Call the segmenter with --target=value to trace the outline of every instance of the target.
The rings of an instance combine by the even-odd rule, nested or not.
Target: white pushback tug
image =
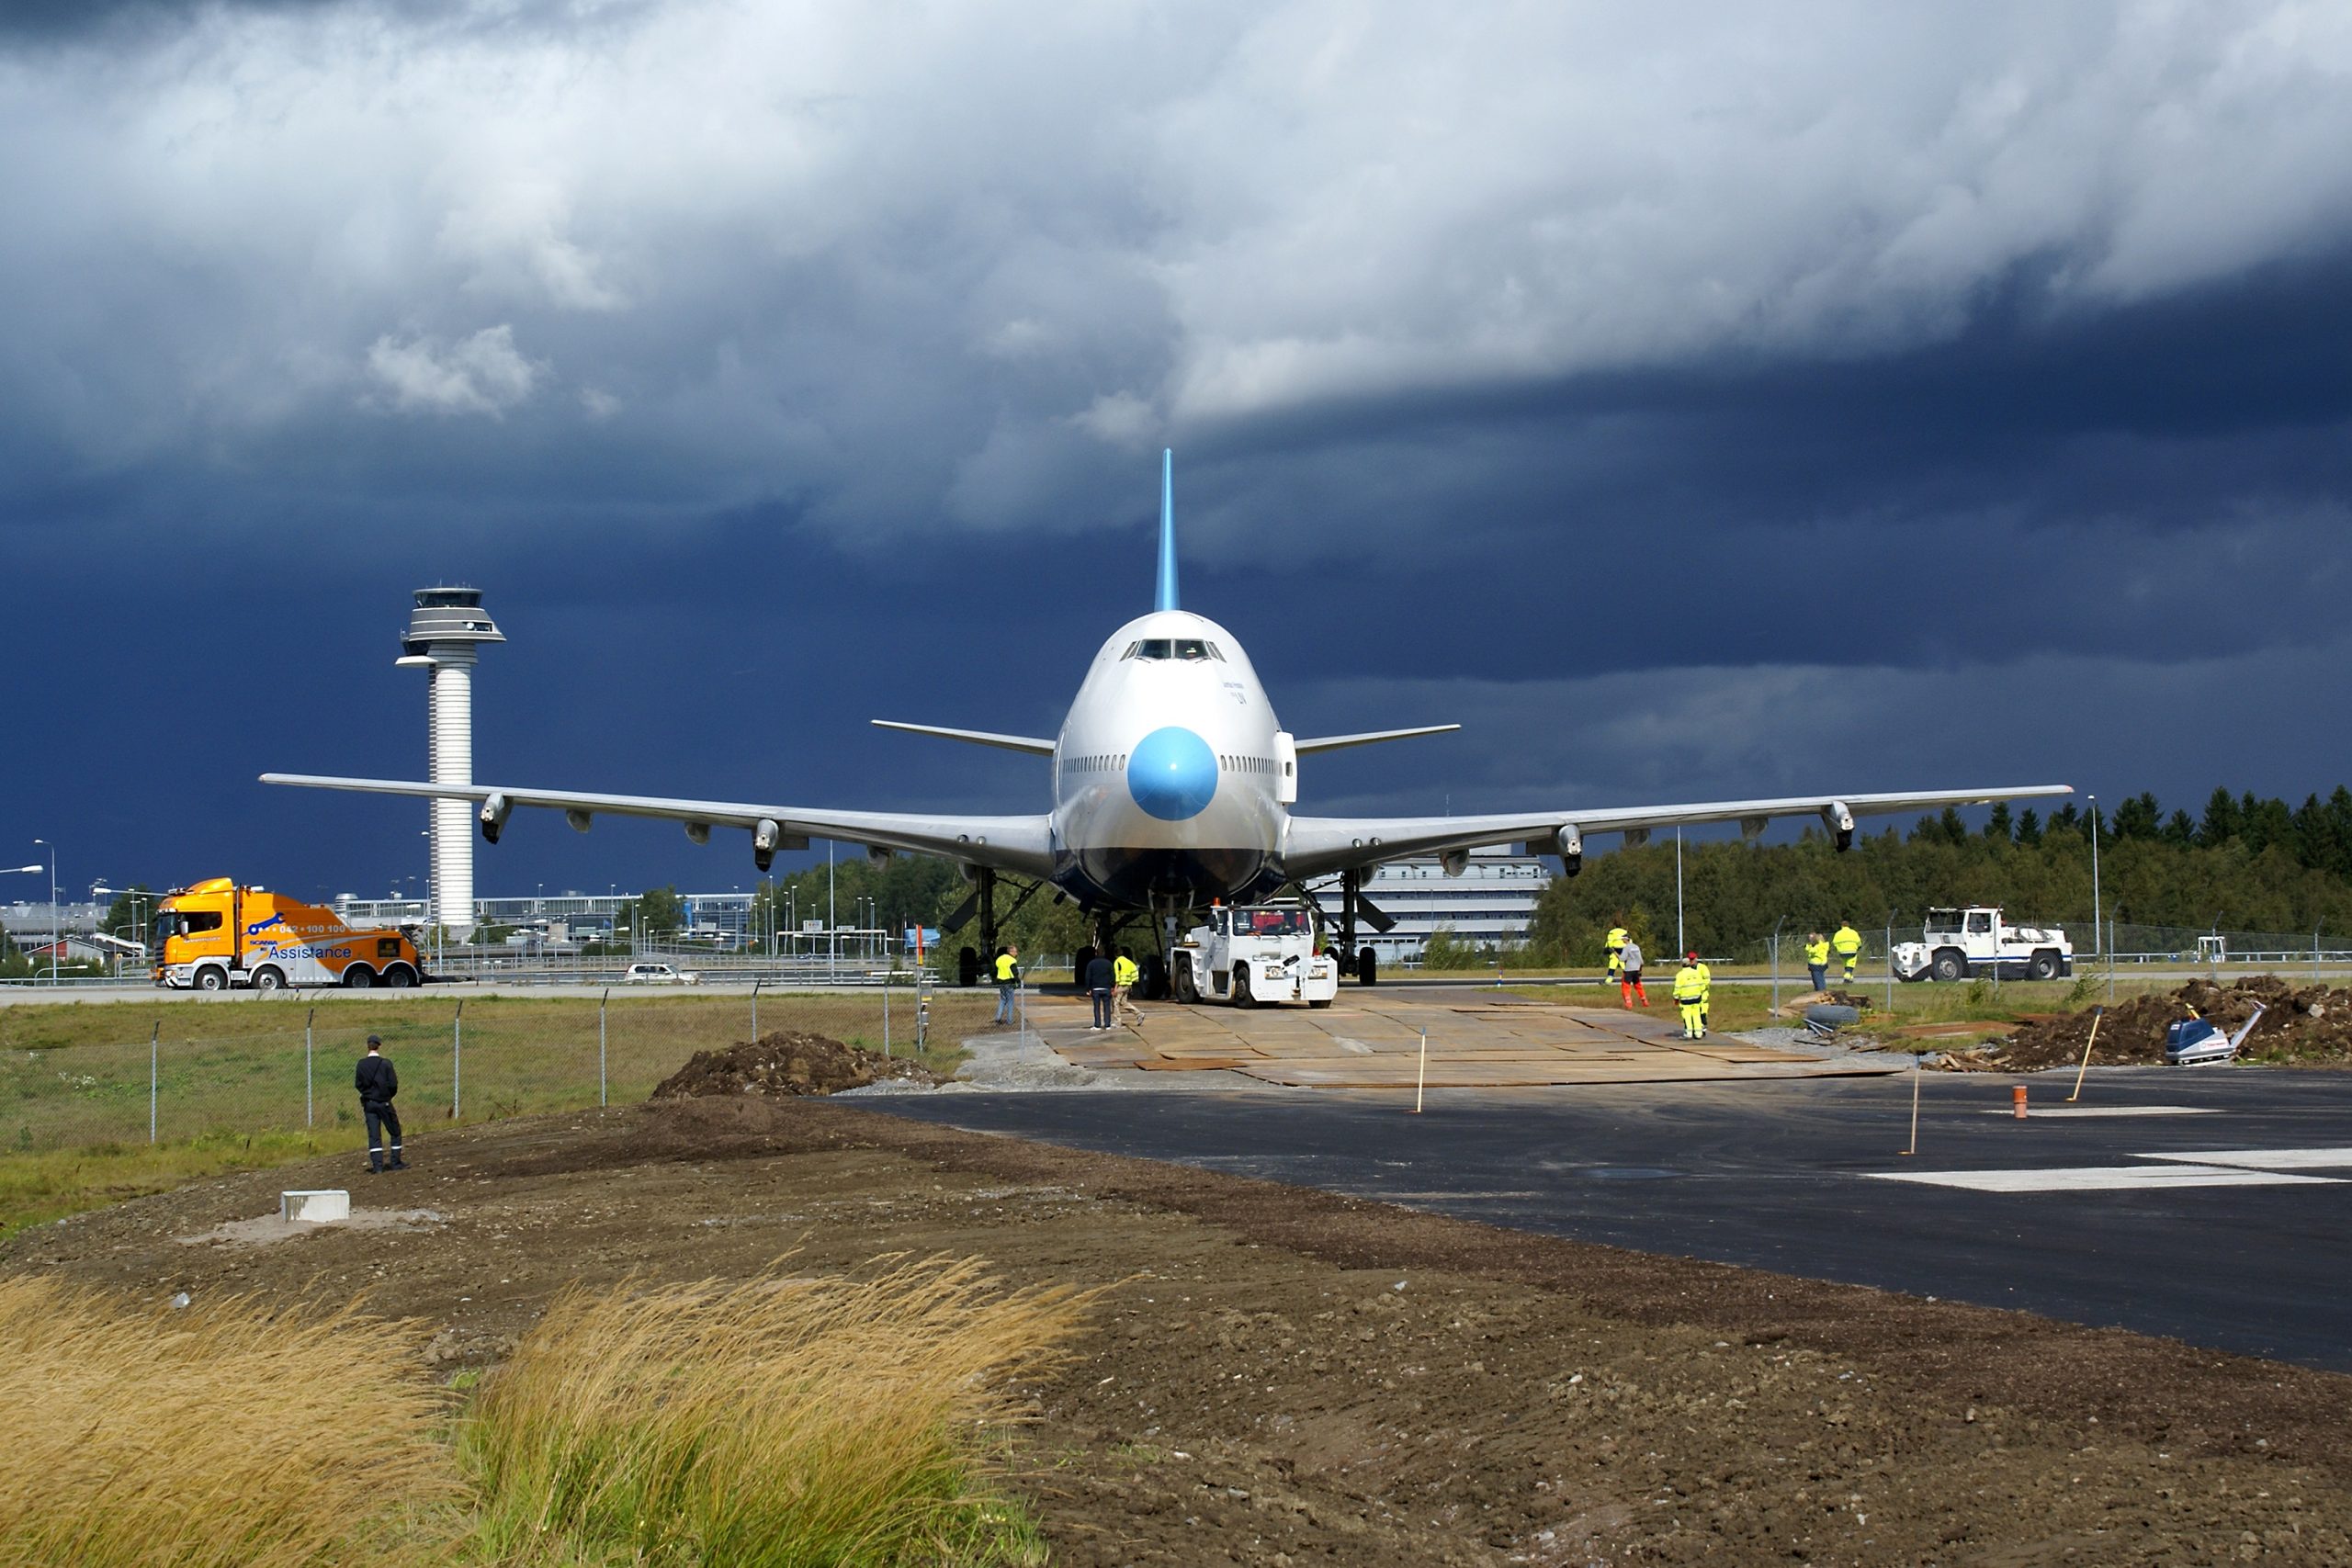
[[[1223,1000],[1243,1009],[1261,1004],[1305,1001],[1311,1008],[1327,1008],[1336,997],[1339,980],[1337,959],[1329,953],[1317,953],[1313,915],[1302,902],[1279,901],[1240,906],[1214,905],[1207,921],[1188,931],[1171,950],[1171,987],[1179,1001]]]

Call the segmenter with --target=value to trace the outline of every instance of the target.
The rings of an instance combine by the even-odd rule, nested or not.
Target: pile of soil
[[[2090,1058],[2095,1065],[2160,1065],[2167,1026],[2194,1012],[2231,1034],[2261,1006],[2265,1014],[2241,1050],[2245,1058],[2276,1062],[2352,1064],[2352,990],[2314,985],[2299,987],[2267,974],[2221,986],[2205,979],[2191,980],[2169,994],[2136,997],[2106,1010]],[[2096,1009],[2030,1022],[2006,1040],[1947,1055],[1942,1065],[1955,1070],[2031,1071],[2079,1063],[2090,1032]]]
[[[767,1097],[827,1095],[888,1079],[935,1085],[947,1081],[940,1075],[907,1057],[889,1057],[821,1035],[776,1031],[751,1043],[739,1043],[720,1051],[699,1051],[651,1092],[654,1100],[752,1095]]]

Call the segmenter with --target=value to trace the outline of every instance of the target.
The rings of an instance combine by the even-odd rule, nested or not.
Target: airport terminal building
[[[1435,857],[1405,859],[1383,864],[1363,883],[1363,894],[1397,922],[1386,934],[1363,932],[1360,944],[1373,946],[1384,966],[1417,962],[1430,938],[1442,928],[1465,943],[1508,949],[1523,945],[1530,936],[1537,905],[1554,873],[1545,860],[1497,849],[1472,851],[1462,875],[1448,878]],[[1340,894],[1339,877],[1333,876],[1308,885],[1327,911],[1337,913]]]

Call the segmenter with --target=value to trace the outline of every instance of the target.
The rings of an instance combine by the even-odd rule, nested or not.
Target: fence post
[[[150,1132],[151,1147],[157,1142],[157,1115],[159,1059],[160,1021],[156,1021],[151,1034]]]
[[[2115,1000],[2115,922],[2111,918],[2109,922],[2107,951],[2108,1003],[2111,1006]]]
[[[888,1060],[891,1055],[891,1037],[889,995],[890,991],[889,970],[886,967],[882,983],[883,1016],[885,1037],[885,1055]]]
[[[605,987],[599,1003],[599,1103],[601,1109],[607,1104],[606,1048],[606,1014],[610,987]]]
[[[315,1006],[306,1014],[305,1033],[305,1089],[306,1128],[314,1126],[313,1034],[312,1029],[315,1014]]]
[[[458,999],[453,1021],[453,1083],[452,1121],[458,1121],[461,1111],[462,1000]]]
[[[1886,924],[1885,943],[1886,984],[1886,1014],[1889,1026],[1892,1026],[1894,1013],[1894,973],[1892,953],[1893,947],[1891,916],[1891,911]]]
[[[751,1040],[755,1044],[759,1038],[757,1012],[757,1004],[759,993],[764,980],[755,980],[751,995]]]

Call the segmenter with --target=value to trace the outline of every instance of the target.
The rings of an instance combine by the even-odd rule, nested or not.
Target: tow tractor
[[[1999,978],[2051,979],[2073,974],[2071,942],[2060,928],[2018,926],[2007,923],[1998,907],[1928,909],[1921,942],[1897,943],[1891,955],[1895,975],[1906,982],[1932,979],[1950,982],[1985,973]]]
[[[1238,1007],[1304,1000],[1311,1008],[1328,1008],[1338,994],[1338,964],[1331,954],[1317,953],[1313,914],[1301,903],[1284,901],[1260,905],[1212,907],[1208,922],[1194,927],[1175,944],[1170,954],[1170,982],[1179,1002],[1225,1001]]]

